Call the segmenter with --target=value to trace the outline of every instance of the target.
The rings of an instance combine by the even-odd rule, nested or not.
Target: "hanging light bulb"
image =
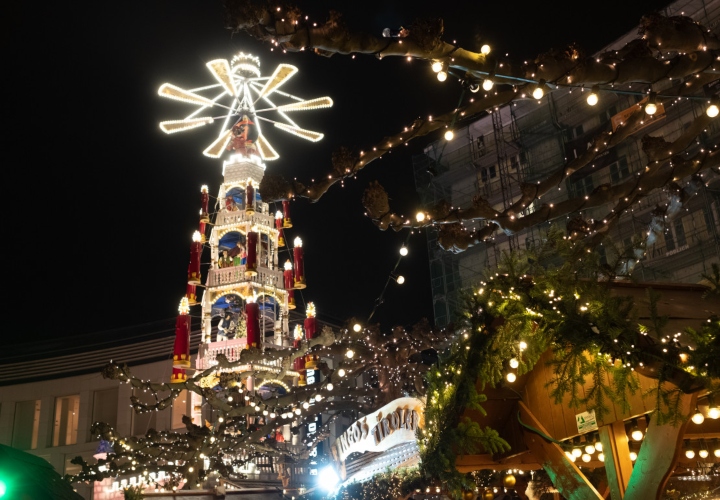
[[[715,457],[720,458],[720,447],[718,444],[718,439],[714,439],[713,441],[713,445],[714,447],[713,453]]]
[[[304,409],[308,409],[309,408],[309,404],[308,402],[304,402],[302,406]]]
[[[600,440],[596,440],[594,444],[595,449],[599,452],[602,452],[603,450],[603,446],[601,441]]]
[[[588,105],[593,106],[594,106],[598,103],[599,97],[598,95],[599,91],[599,87],[600,86],[597,85],[593,86],[590,94],[588,95],[587,100]]]
[[[636,461],[637,457],[637,453],[635,451],[631,451],[629,454],[629,457],[633,462]]]
[[[426,216],[424,212],[418,212],[416,215],[416,221],[418,222],[422,222],[425,220]]]
[[[545,80],[541,79],[538,83],[534,90],[532,94],[534,98],[538,100],[542,98],[544,95],[544,90]]]
[[[338,370],[338,376],[342,378],[343,377],[344,377],[346,373],[344,369],[342,369],[342,368]]]
[[[604,462],[605,457],[603,452],[602,454],[602,452],[598,454],[597,459],[602,462]]]
[[[358,332],[360,332],[362,330],[362,326],[358,323],[357,323],[353,325],[353,331]]]
[[[477,83],[471,83],[468,87],[468,88],[472,93],[476,93],[479,91],[480,87],[481,86]]]
[[[698,406],[696,406],[696,410],[694,414],[693,414],[691,418],[692,422],[698,425],[702,424],[703,423],[705,419],[704,415],[700,412]]]
[[[437,73],[437,79],[441,82],[442,82],[446,81],[448,74],[445,70],[442,70]]]
[[[326,386],[326,388],[328,391],[332,391],[334,387],[332,383],[328,383]]]
[[[487,55],[490,53],[491,49],[491,48],[488,44],[484,44],[483,46],[482,44],[480,51],[483,55]]]
[[[707,116],[713,118],[718,116],[719,112],[720,103],[720,99],[716,96],[711,99],[706,111]]]
[[[351,359],[353,358],[355,353],[354,352],[352,349],[348,349],[345,354],[347,358]]]
[[[594,444],[589,442],[586,442],[585,451],[588,454],[593,454],[596,450]]]
[[[493,80],[489,79],[491,78],[487,78],[483,80],[482,86],[485,91],[489,91],[493,88],[494,84]]]
[[[407,256],[408,254],[408,248],[403,245],[399,251],[400,255],[403,256]]]
[[[300,415],[302,412],[303,411],[299,408],[296,408],[294,411],[294,412],[296,415]]]
[[[632,422],[633,426],[631,430],[631,436],[632,440],[637,442],[642,441],[642,440],[644,436],[643,432],[640,429],[637,424],[637,419],[633,419]]]
[[[506,376],[507,381],[511,383],[515,382],[516,381],[516,377],[515,373],[511,372],[509,372]]]
[[[404,284],[405,280],[404,276],[400,275],[398,275],[395,279],[398,284],[400,285]]]
[[[590,462],[592,457],[588,454],[587,453],[583,454],[581,458],[583,462],[587,463]]]
[[[517,358],[511,358],[509,361],[509,366],[514,369],[517,369],[519,365],[519,360],[518,362]]]
[[[582,453],[582,451],[580,447],[577,446],[573,448],[572,453],[576,458],[581,457]]]
[[[699,457],[704,459],[708,457],[709,455],[709,451],[704,447],[700,449],[698,453]]]
[[[646,114],[650,115],[654,115],[657,111],[657,103],[656,105],[657,94],[654,92],[650,92],[649,97],[644,109]]]
[[[438,73],[443,69],[443,67],[442,63],[438,61],[434,61],[431,66],[433,72]]]
[[[690,441],[685,441],[684,453],[687,458],[692,460],[695,456],[695,452],[690,445]]]
[[[709,402],[708,405],[707,417],[714,420],[720,418],[720,409],[716,404],[713,397],[711,395],[708,399]]]
[[[454,134],[452,130],[448,129],[445,133],[444,136],[445,140],[450,141],[454,138]]]

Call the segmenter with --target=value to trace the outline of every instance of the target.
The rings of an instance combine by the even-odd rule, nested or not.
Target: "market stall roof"
[[[81,496],[74,491],[70,483],[66,481],[58,474],[50,463],[39,457],[5,445],[0,445],[0,479],[5,485],[5,497],[19,500],[82,500]]]

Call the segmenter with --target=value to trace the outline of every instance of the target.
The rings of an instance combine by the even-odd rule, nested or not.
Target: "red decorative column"
[[[189,305],[193,305],[197,304],[196,287],[196,285],[188,283],[186,287],[186,297],[188,301]]]
[[[283,212],[283,227],[286,228],[291,228],[292,226],[291,218],[290,217],[289,202],[288,200],[284,200],[283,202],[282,200]]]
[[[173,367],[183,369],[190,368],[190,328],[191,322],[189,314],[189,305],[188,300],[185,296],[180,303],[179,310],[179,314],[176,320],[176,334],[173,351]]]
[[[258,233],[250,231],[247,235],[247,255],[246,268],[245,275],[249,276],[253,276],[257,275],[257,261]]]
[[[245,193],[246,195],[246,205],[245,210],[246,214],[251,215],[255,214],[255,190],[252,184],[252,182],[248,182]]]
[[[206,225],[207,223],[201,219],[199,223],[199,226],[198,231],[200,234],[201,239],[201,243],[205,243],[206,241]]]
[[[313,302],[308,302],[306,313],[307,318],[304,321],[305,339],[310,340],[318,336],[316,320],[315,316],[316,312],[315,307]],[[317,356],[310,354],[305,357],[305,365],[306,369],[316,369]]]
[[[298,289],[302,289],[306,288],[305,278],[304,273],[304,259],[302,245],[302,241],[300,237],[296,237],[294,241],[294,271],[295,269],[294,278],[294,288]]]
[[[188,283],[193,284],[201,284],[200,260],[202,253],[201,234],[197,231],[193,234],[192,238],[190,262],[188,268]]]
[[[283,233],[283,214],[281,211],[277,211],[275,215],[275,222],[276,228],[279,233],[278,242],[278,246],[281,247],[285,246],[285,243]]]
[[[247,317],[246,321],[247,329],[247,348],[260,348],[261,337],[259,317],[259,305],[254,302],[252,298],[248,298],[245,308],[245,310]]]
[[[173,368],[172,371],[171,379],[170,383],[182,383],[186,381],[187,379],[186,373],[185,369],[175,368]]]
[[[298,386],[306,386],[306,365],[304,355],[294,359],[293,364],[293,369],[299,373]],[[295,325],[293,347],[298,350],[301,346],[303,335],[303,331],[301,326],[299,324]]]
[[[296,305],[294,295],[294,289],[293,291],[294,283],[293,270],[291,262],[288,259],[284,265],[284,272],[283,276],[284,280],[284,287],[288,292],[288,309],[295,309]]]
[[[209,214],[208,210],[209,202],[208,186],[204,184],[201,188],[201,201],[200,222],[209,222]],[[202,230],[200,231],[204,234]]]

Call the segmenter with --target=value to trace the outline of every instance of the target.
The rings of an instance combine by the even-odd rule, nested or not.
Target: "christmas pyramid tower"
[[[218,137],[204,152],[206,156],[223,159],[223,178],[212,214],[208,186],[202,186],[199,227],[192,237],[186,294],[180,304],[173,355],[172,383],[187,381],[186,370],[191,369],[190,350],[190,309],[198,306],[201,310],[202,343],[193,368],[202,372],[217,365],[216,357],[221,353],[230,361],[237,361],[243,349],[263,349],[265,345],[294,346],[289,330],[288,314],[295,306],[295,290],[305,288],[302,241],[295,237],[292,251],[287,250],[284,231],[292,226],[288,201],[282,201],[282,210],[273,211],[262,199],[258,189],[266,168],[265,161],[275,160],[280,157],[262,132],[261,125],[270,124],[275,128],[314,142],[322,139],[322,134],[300,128],[287,114],[294,112],[332,106],[329,96],[305,101],[278,89],[298,71],[294,66],[281,63],[270,77],[261,77],[259,58],[240,53],[231,60],[215,60],[206,64],[218,84],[188,90],[169,84],[160,86],[159,95],[194,105],[198,108],[184,119],[161,122],[160,129],[169,134],[221,122],[224,126]],[[243,381],[248,391],[255,390],[253,373],[278,371],[275,361],[260,361],[239,369],[252,374]],[[298,358],[291,384],[303,384],[305,358]],[[308,307],[308,317],[305,321],[306,334],[316,335],[314,307]],[[193,422],[202,423],[200,395],[193,394]],[[206,253],[209,246],[210,268],[205,271],[201,265]],[[218,108],[227,113],[221,117],[199,116],[213,113]],[[279,120],[272,120],[262,115],[265,111],[279,114]],[[213,387],[219,374],[207,377],[207,387]],[[276,95],[290,103],[277,105],[274,101]]]

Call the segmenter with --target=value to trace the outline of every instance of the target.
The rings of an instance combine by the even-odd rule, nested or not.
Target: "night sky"
[[[102,333],[121,327],[128,336],[134,326],[174,317],[185,288],[190,238],[197,225],[200,185],[208,184],[214,197],[221,181],[221,162],[204,157],[201,151],[216,137],[217,126],[168,136],[159,131],[158,121],[182,118],[194,108],[156,96],[158,87],[166,81],[188,89],[214,82],[204,63],[242,51],[260,56],[262,74],[267,77],[280,61],[295,65],[301,70],[283,89],[305,98],[332,96],[335,107],[296,115],[298,125],[327,134],[318,144],[272,130],[265,133],[282,158],[268,164],[268,171],[307,181],[329,173],[331,152],[341,145],[363,150],[421,116],[444,113],[455,106],[462,90],[451,78],[439,84],[426,62],[366,56],[325,58],[309,53],[283,54],[242,34],[225,29],[221,3],[213,0],[150,0],[143,2],[57,2],[47,5],[23,2],[4,4],[5,97],[4,183],[9,230],[5,232],[6,285],[4,341],[12,345],[62,338],[71,343],[76,335],[92,333],[99,340],[119,333]],[[303,237],[308,285],[300,300],[315,301],[319,317],[341,323],[353,316],[366,319],[383,288],[406,234],[378,231],[363,214],[361,194],[370,181],[379,180],[389,192],[393,210],[410,215],[417,203],[411,160],[435,135],[371,164],[343,188],[336,186],[315,205],[301,199],[292,203],[293,228],[288,235]],[[648,0],[591,2],[462,2],[464,7],[448,9],[442,2],[372,1],[351,3],[314,1],[298,3],[312,20],[323,22],[329,9],[340,10],[351,27],[373,33],[410,24],[415,17],[433,15],[445,18],[445,39],[477,51],[483,42],[519,61],[555,46],[575,41],[592,53],[636,26],[642,14],[664,6],[665,2]],[[411,237],[410,252],[397,270],[407,278],[404,286],[391,285],[373,320],[385,326],[408,325],[432,314],[426,244],[422,233]]]

